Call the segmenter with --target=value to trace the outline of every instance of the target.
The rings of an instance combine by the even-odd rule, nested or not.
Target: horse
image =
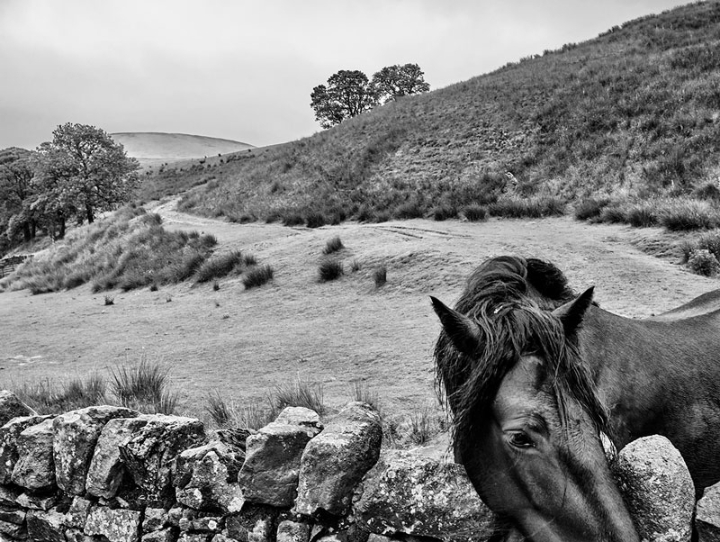
[[[639,542],[639,536],[610,471],[604,440],[619,450],[635,439],[652,434],[665,435],[680,452],[689,469],[697,494],[720,479],[720,340],[720,291],[708,293],[678,308],[648,319],[629,319],[601,309],[593,300],[593,287],[577,296],[557,266],[539,259],[501,256],[482,263],[468,278],[465,290],[453,309],[432,296],[431,300],[442,326],[434,351],[437,387],[452,416],[454,459],[463,465],[478,495],[497,517],[496,541],[508,538],[538,542],[602,541],[613,542]]]

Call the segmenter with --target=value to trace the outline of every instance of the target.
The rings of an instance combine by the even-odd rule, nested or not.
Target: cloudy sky
[[[370,77],[386,65],[419,63],[432,90],[494,70],[509,61],[569,43],[587,40],[617,24],[688,2],[671,0],[251,0],[0,0],[0,149],[12,146],[33,148],[52,137],[52,130],[62,122],[93,124],[109,132],[147,131],[188,133],[231,139],[260,146],[302,138],[320,130],[309,105],[311,89],[341,69],[360,69]]]

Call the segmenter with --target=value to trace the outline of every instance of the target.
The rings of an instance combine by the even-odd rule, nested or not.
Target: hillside
[[[151,181],[156,193],[163,193],[162,186],[188,187],[204,183],[183,197],[180,208],[195,213],[241,221],[322,215],[334,223],[350,217],[367,220],[426,215],[445,209],[450,217],[469,204],[483,204],[498,197],[509,171],[519,180],[522,195],[553,195],[570,200],[590,195],[637,196],[690,193],[700,184],[718,178],[720,144],[720,3],[715,0],[690,5],[626,23],[586,42],[566,45],[560,50],[544,52],[467,81],[423,95],[406,98],[347,121],[337,127],[275,148],[231,155],[223,160],[176,170],[168,170]]]
[[[254,146],[244,143],[230,140],[194,135],[171,133],[140,132],[111,133],[114,140],[123,145],[128,155],[137,159],[143,167],[150,167],[182,160],[197,159],[244,150]]]

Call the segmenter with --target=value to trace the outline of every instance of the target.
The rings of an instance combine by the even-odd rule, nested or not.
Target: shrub
[[[40,414],[57,414],[90,406],[95,406],[107,403],[106,396],[106,381],[101,375],[92,374],[86,379],[75,378],[63,383],[52,382],[48,379],[36,381],[31,384],[27,383],[13,390],[19,399]]]
[[[483,221],[487,220],[488,216],[488,211],[486,207],[479,205],[471,205],[464,208],[463,213],[465,217],[468,221],[475,222]]]
[[[118,366],[111,371],[112,377],[111,387],[114,394],[123,406],[147,413],[154,413],[173,414],[177,406],[178,394],[169,391],[169,369],[158,363],[149,362],[144,355],[138,364],[132,367]]]
[[[660,223],[671,231],[682,231],[702,229],[709,229],[717,226],[719,217],[718,212],[711,207],[705,202],[691,200],[677,201],[661,210]]]
[[[244,288],[249,289],[261,286],[273,279],[274,271],[270,265],[266,265],[264,266],[255,268],[249,271],[243,279]]]
[[[327,241],[325,248],[323,250],[323,254],[327,255],[342,250],[344,246],[340,238],[337,236]]]
[[[657,226],[659,222],[659,218],[656,211],[656,205],[644,203],[643,204],[633,205],[627,211],[626,216],[628,223],[634,227],[648,227]]]
[[[720,201],[720,189],[716,183],[712,182],[709,182],[693,191],[693,196],[698,199],[705,200],[711,200],[716,202]]]
[[[454,206],[446,205],[436,206],[432,211],[433,219],[437,221],[442,221],[453,218],[457,217],[458,211]]]
[[[424,215],[424,211],[420,202],[415,200],[413,200],[400,205],[395,209],[393,214],[395,218],[400,219],[407,219],[422,218]]]
[[[374,281],[376,288],[379,288],[386,284],[387,280],[387,267],[384,265],[375,270],[374,275]]]
[[[720,264],[715,256],[706,249],[697,249],[692,255],[688,261],[688,267],[696,274],[707,276],[713,276],[720,272]]]
[[[305,218],[301,214],[295,213],[289,213],[283,216],[283,225],[288,227],[302,225],[305,223]]]
[[[603,209],[610,204],[610,199],[598,199],[590,198],[578,202],[575,206],[574,215],[577,220],[595,220],[599,219]]]
[[[312,228],[316,228],[321,227],[327,224],[328,222],[327,218],[321,213],[317,212],[310,212],[306,217],[306,223],[307,227]]]
[[[707,250],[717,258],[720,258],[720,233],[716,232],[712,232],[701,235],[696,244],[696,248],[705,249]]]
[[[344,274],[342,262],[335,260],[325,260],[320,263],[319,270],[319,282],[326,282],[338,279]]]
[[[325,410],[323,399],[324,395],[322,383],[315,383],[308,381],[303,381],[299,377],[289,384],[276,386],[270,395],[269,399],[274,415],[279,414],[285,407],[304,407],[315,411],[320,415],[324,414]]]
[[[197,282],[204,283],[217,278],[221,278],[226,276],[232,272],[236,271],[242,267],[243,259],[240,251],[233,251],[231,252],[214,256],[204,262],[197,271],[196,278]]]

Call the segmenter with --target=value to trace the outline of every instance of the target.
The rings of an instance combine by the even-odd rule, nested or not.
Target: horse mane
[[[457,351],[446,333],[442,330],[435,347],[436,385],[441,401],[449,405],[453,421],[454,443],[462,445],[463,439],[476,431],[479,424],[488,419],[489,410],[502,381],[522,355],[533,353],[547,361],[546,370],[554,372],[559,410],[564,415],[564,397],[569,393],[584,406],[600,429],[604,430],[607,423],[606,411],[598,399],[589,370],[581,360],[576,341],[567,340],[560,322],[549,312],[576,297],[562,272],[554,264],[537,259],[508,256],[500,256],[484,262],[468,278],[465,289],[455,306],[456,310],[468,316],[477,323],[484,341],[483,351],[477,359]]]

